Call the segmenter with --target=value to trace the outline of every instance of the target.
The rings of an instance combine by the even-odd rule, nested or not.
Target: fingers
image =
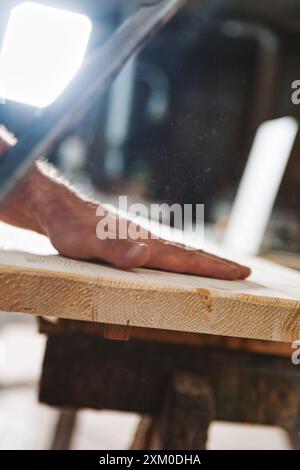
[[[232,261],[206,252],[202,251],[202,255],[203,254],[207,257],[218,262],[221,262],[234,266],[239,269],[240,273],[239,279],[243,280],[250,276],[252,270],[248,267]]]
[[[155,240],[149,244],[127,240],[108,240],[102,241],[98,241],[96,257],[115,265],[117,267],[131,269],[145,266],[147,267],[182,273],[197,275],[219,279],[232,280],[243,280],[251,274],[251,270],[247,267],[239,264],[203,251],[189,250],[182,246],[159,240]]]
[[[150,249],[146,244],[132,241],[128,240],[112,240],[108,239],[103,241],[98,241],[95,256],[116,266],[117,267],[130,269],[131,268],[136,268],[144,266],[147,262],[150,256]]]
[[[219,279],[232,280],[244,279],[250,275],[250,269],[237,263],[224,259],[203,251],[187,249],[182,245],[170,242],[160,239],[149,239],[136,241],[129,239],[111,239],[101,240],[94,235],[94,224],[88,224],[89,228],[85,237],[76,240],[77,249],[74,249],[74,243],[66,243],[64,247],[61,246],[61,237],[59,237],[60,249],[58,246],[58,251],[69,256],[78,259],[91,259],[95,258],[112,264],[117,267],[130,269],[141,267],[146,267],[175,272],[215,278]],[[73,249],[70,253],[70,245]]]
[[[178,272],[216,278],[220,279],[231,280],[245,279],[251,272],[249,268],[202,251],[198,251],[188,250],[183,247],[166,242],[157,241],[152,243],[151,248],[151,255],[147,265],[149,267]]]

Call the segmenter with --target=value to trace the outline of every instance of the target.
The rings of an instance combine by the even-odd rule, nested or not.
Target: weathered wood
[[[153,420],[150,416],[144,415],[141,419],[139,423],[133,439],[133,441],[130,447],[130,450],[154,450],[153,443],[154,428],[153,430],[154,423]]]
[[[221,348],[155,343],[133,340],[126,342],[107,341],[95,335],[62,333],[49,336],[43,367],[40,389],[40,400],[54,406],[66,406],[78,408],[112,409],[135,412],[155,416],[159,415],[173,379],[179,373],[195,374],[206,382],[213,392],[215,403],[215,418],[223,421],[248,422],[282,426],[291,431],[300,429],[300,367],[292,364],[290,358],[278,358],[239,351],[230,351]]]
[[[192,374],[177,373],[172,380],[160,416],[156,422],[156,429],[158,445],[159,449],[166,450],[202,450],[206,449],[208,434],[208,429],[210,424],[214,418],[214,400],[213,393],[210,387],[202,378]]]
[[[95,322],[188,332],[201,333],[288,342],[300,338],[300,273],[260,260],[253,260],[252,265],[254,273],[249,280],[241,282],[226,281],[140,269],[129,271],[122,271],[109,266],[71,260],[58,256],[42,256],[18,252],[0,251],[0,311],[21,312]]]
[[[60,411],[55,430],[51,447],[52,450],[70,450],[73,436],[76,425],[76,421],[77,415],[76,411],[74,410],[65,409]]]

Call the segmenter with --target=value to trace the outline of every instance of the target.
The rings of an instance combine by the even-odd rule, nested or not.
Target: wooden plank
[[[300,255],[296,253],[285,252],[279,251],[275,250],[277,251],[267,251],[262,253],[263,258],[295,270],[300,271]]]
[[[21,252],[0,251],[0,311],[21,312],[96,322],[152,328],[281,341],[290,341],[300,338],[300,275],[290,270],[259,260],[253,261],[254,273],[250,280],[233,282],[141,269],[126,271],[119,270],[109,266],[71,260],[55,255],[44,256]]]
[[[291,344],[287,342],[281,342],[220,336],[218,335],[208,335],[204,334],[146,328],[130,327],[130,341],[136,341],[193,346],[201,347],[209,347],[217,349],[223,349],[241,352],[250,352],[258,354],[267,355],[290,358],[292,351]],[[95,336],[99,338],[108,338],[105,334],[106,324],[72,320],[60,319],[52,317],[39,317],[39,331],[44,334],[48,335],[61,334],[69,335],[80,334]],[[124,326],[120,328],[128,328]]]

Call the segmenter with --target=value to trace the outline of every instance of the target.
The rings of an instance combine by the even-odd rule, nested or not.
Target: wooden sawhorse
[[[40,331],[48,335],[48,339],[40,385],[40,399],[43,403],[69,410],[62,414],[58,429],[59,435],[63,429],[63,440],[56,440],[54,448],[64,448],[70,440],[74,422],[74,411],[84,408],[109,409],[139,413],[144,416],[140,425],[132,448],[175,450],[205,449],[209,424],[215,419],[233,422],[245,422],[280,426],[288,432],[295,448],[299,448],[300,414],[300,369],[291,362],[292,349],[289,344],[250,340],[137,328],[130,328],[130,341],[115,341],[104,338],[112,335],[123,340],[129,335],[126,328],[68,320],[59,320],[53,323],[41,318]]]

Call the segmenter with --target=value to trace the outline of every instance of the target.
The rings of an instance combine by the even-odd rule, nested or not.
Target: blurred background
[[[105,202],[113,202],[117,196],[125,194],[133,201],[205,204],[206,236],[213,240],[222,240],[257,131],[263,122],[289,115],[300,121],[300,105],[292,104],[292,82],[300,78],[300,3],[295,0],[192,0],[152,41],[139,55],[131,60],[111,88],[95,102],[84,119],[66,133],[47,156],[74,184],[88,194]],[[33,334],[33,320],[17,316],[9,319],[2,315],[0,323],[1,332],[8,342],[15,345],[9,369],[0,368],[0,448],[47,448],[57,415],[55,411],[37,404],[34,392],[44,343],[42,338]],[[263,240],[261,251],[294,267],[300,266],[296,256],[300,251],[300,225],[299,210],[300,188],[300,139],[298,134],[293,144]],[[116,28],[138,7],[138,0],[60,0],[38,1],[42,3],[86,14],[92,20],[93,28],[87,54],[108,39]],[[119,448],[128,444],[139,417],[102,413],[103,420],[96,419],[101,413],[81,412],[82,420],[86,423],[74,446],[78,448]],[[243,441],[243,432],[232,427],[231,439],[220,423],[212,432],[212,448],[259,448],[288,448],[289,444],[280,431],[248,428]],[[40,111],[33,107],[10,101],[0,103],[0,121],[18,137]],[[10,10],[21,1],[7,0],[1,4],[0,25],[0,42],[4,35]],[[34,422],[45,427],[45,436],[34,431]],[[249,432],[253,432],[253,439],[249,439]],[[261,438],[260,432],[264,432],[265,440]]]
[[[256,0],[192,0],[126,68],[108,92],[97,100],[85,119],[66,134],[48,156],[75,184],[79,184],[90,193],[98,193],[103,199],[110,199],[117,195],[128,194],[134,201],[143,200],[187,204],[205,204],[206,221],[213,229],[222,230],[227,220],[259,125],[267,120],[287,116],[299,117],[300,107],[291,103],[292,82],[300,77],[299,51],[300,45],[300,6],[297,0],[270,0],[263,2]],[[299,211],[298,206],[300,181],[299,142],[297,138],[278,194],[263,244],[265,248],[299,252],[300,244]],[[84,13],[92,19],[93,27],[88,53],[107,39],[124,19],[137,8],[139,1],[95,0],[78,1],[74,0],[47,1],[42,3]],[[18,136],[38,112],[36,108],[11,102],[0,105],[0,120]],[[4,34],[10,9],[20,1],[8,0],[1,7],[0,35]]]

